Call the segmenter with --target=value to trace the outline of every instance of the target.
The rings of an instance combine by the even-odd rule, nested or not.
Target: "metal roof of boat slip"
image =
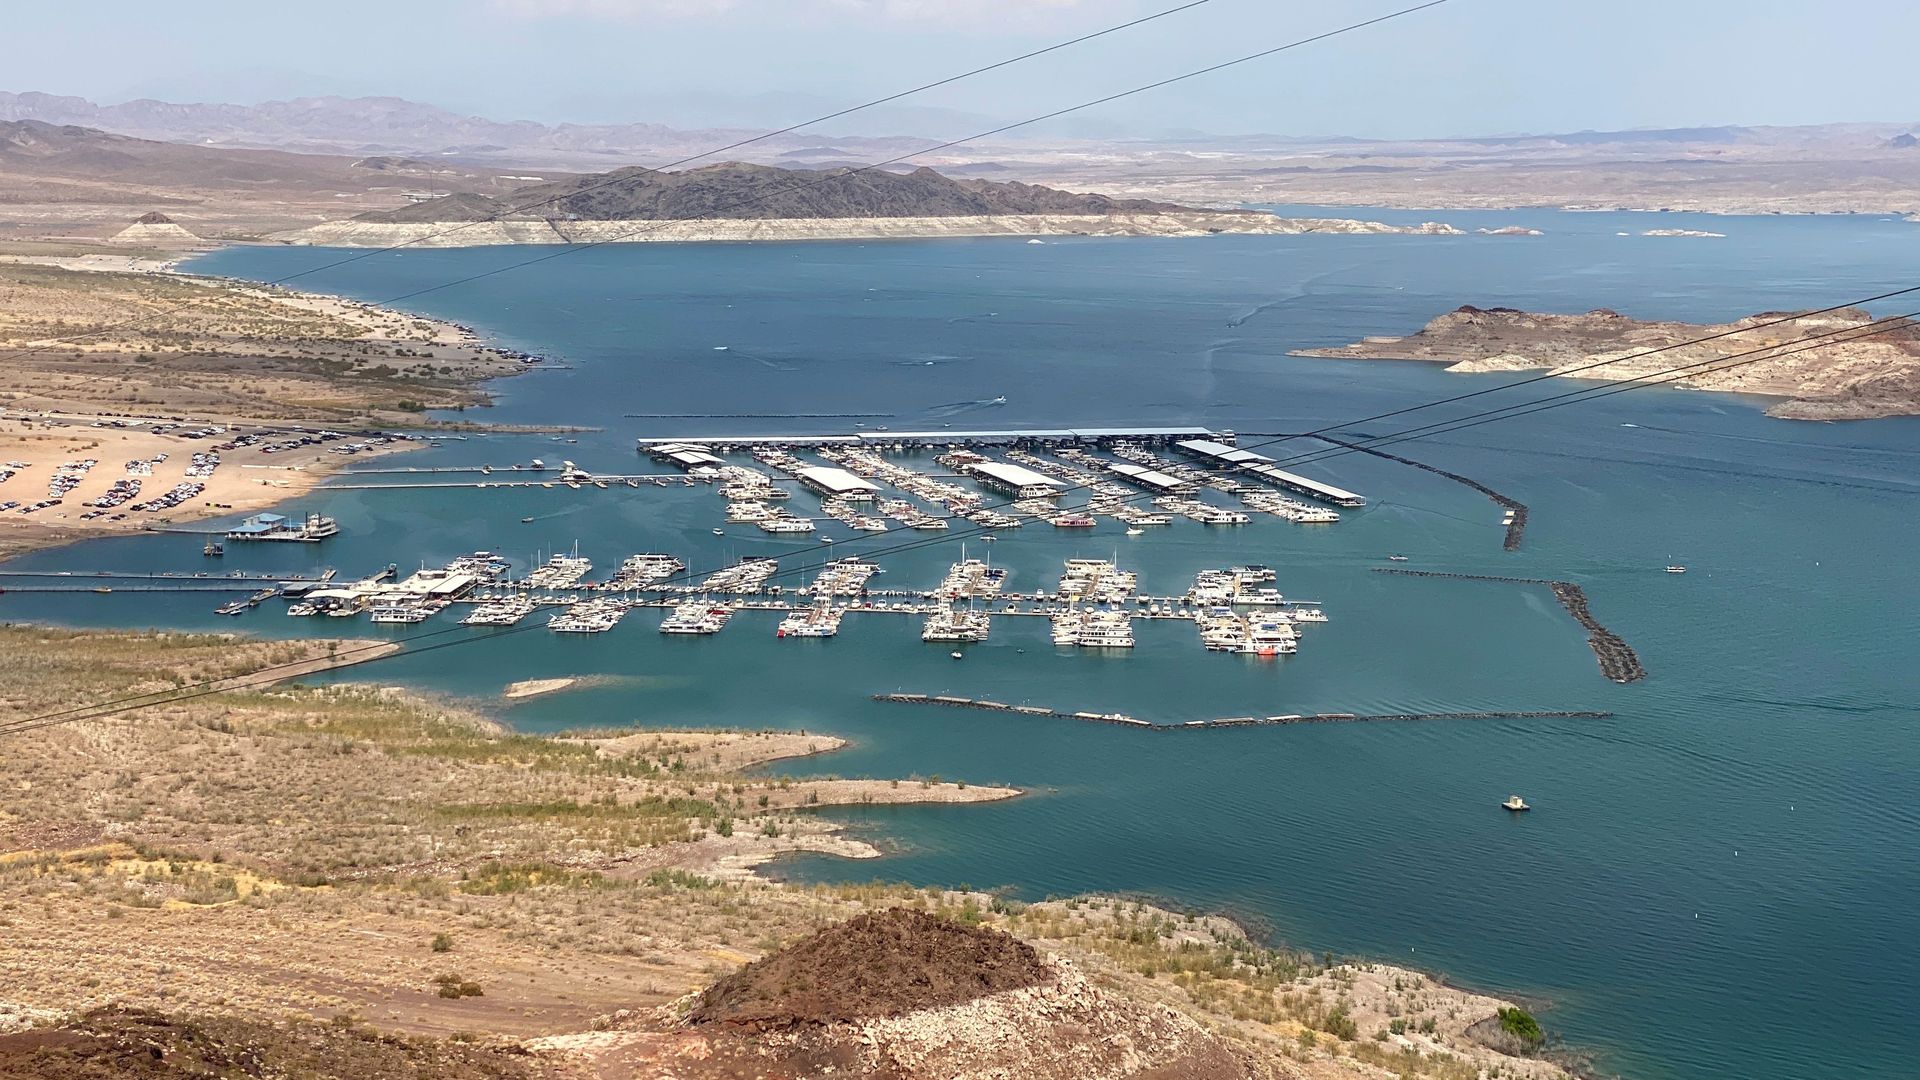
[[[1341,505],[1360,506],[1365,504],[1365,498],[1358,494],[1278,468],[1268,463],[1274,460],[1265,456],[1209,440],[1186,440],[1175,444],[1177,448],[1205,457],[1240,466],[1244,469],[1315,497]]]
[[[1015,488],[1039,487],[1062,488],[1066,486],[1062,481],[1016,464],[994,461],[987,461],[969,465],[967,470],[975,474],[992,479]]]
[[[826,466],[812,466],[799,469],[795,474],[798,478],[820,490],[835,494],[858,492],[875,492],[879,490],[877,486],[842,468]]]
[[[1173,491],[1189,486],[1187,482],[1163,472],[1140,465],[1126,462],[1114,462],[1107,465],[1109,470],[1136,483],[1162,491]]]

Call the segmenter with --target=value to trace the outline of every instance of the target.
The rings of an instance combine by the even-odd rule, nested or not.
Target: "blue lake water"
[[[1006,620],[961,663],[895,618],[851,618],[831,641],[775,641],[771,615],[744,613],[716,640],[663,639],[648,612],[585,640],[534,632],[396,659],[349,674],[486,699],[519,678],[611,675],[594,688],[524,701],[504,715],[530,731],[590,725],[803,727],[851,737],[849,751],[784,767],[795,774],[932,775],[1030,787],[1033,797],[993,806],[833,811],[890,853],[870,863],[804,857],[780,867],[789,877],[1004,886],[1021,896],[1124,890],[1251,916],[1289,944],[1376,956],[1554,1002],[1548,1025],[1630,1076],[1757,1078],[1906,1074],[1915,1055],[1920,799],[1920,579],[1911,570],[1912,529],[1920,519],[1920,420],[1814,425],[1765,418],[1756,400],[1656,388],[1410,443],[1395,450],[1478,479],[1533,507],[1524,548],[1503,553],[1497,508],[1444,478],[1354,454],[1300,467],[1370,497],[1370,509],[1318,530],[1269,519],[1231,531],[1181,524],[1136,538],[1105,522],[1089,536],[1028,527],[992,548],[1023,590],[1052,582],[1065,556],[1117,554],[1151,592],[1180,592],[1200,567],[1267,562],[1287,595],[1322,600],[1332,619],[1282,663],[1204,653],[1186,624],[1151,623],[1124,657],[1056,652],[1040,620]],[[1423,365],[1286,358],[1286,350],[1408,330],[1461,303],[1705,320],[1860,297],[1915,282],[1917,226],[1891,219],[1363,210],[1356,217],[1541,227],[1544,237],[1302,237],[622,246],[586,250],[407,301],[558,362],[499,385],[499,405],[470,419],[599,426],[570,445],[544,436],[474,437],[376,466],[572,459],[596,471],[636,470],[635,436],[849,430],[849,420],[630,418],[635,413],[885,413],[893,430],[1199,424],[1257,433],[1320,427],[1503,382]],[[754,553],[818,563],[825,546],[711,531],[722,507],[710,489],[557,490],[323,492],[300,505],[339,517],[345,535],[309,551],[234,546],[222,569],[365,571],[491,547],[525,559],[575,542],[604,567],[635,551],[674,551],[701,569]],[[867,695],[900,688],[1171,719],[1285,712],[1607,708],[1613,720],[1436,722],[1163,734],[875,703]],[[286,619],[272,606],[239,621],[213,617],[206,595],[0,598],[4,618],[302,633],[383,629]],[[519,248],[384,253],[299,279],[298,286],[378,301],[551,252]],[[1602,620],[1639,650],[1651,677],[1624,688],[1601,679],[1582,632],[1542,588],[1374,574],[1389,551],[1419,568],[1580,581]],[[18,560],[19,567],[198,569],[191,536],[99,541]],[[203,271],[270,280],[340,258],[339,251],[235,247],[199,260]],[[881,586],[930,586],[958,552],[944,545],[887,556]],[[1375,434],[1574,387],[1554,383],[1359,427]],[[1725,239],[1619,237],[1654,227],[1707,228]],[[1494,805],[1515,790],[1538,808],[1519,818]],[[836,544],[835,555],[899,543],[897,535]]]

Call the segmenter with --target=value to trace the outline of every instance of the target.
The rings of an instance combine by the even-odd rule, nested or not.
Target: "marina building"
[[[1346,507],[1362,507],[1366,502],[1364,496],[1275,467],[1271,458],[1209,439],[1190,439],[1176,442],[1175,448],[1202,459],[1215,468],[1230,468],[1256,475],[1278,486],[1318,500]]]
[[[247,518],[239,524],[228,529],[225,534],[226,540],[248,542],[285,542],[314,543],[337,534],[339,530],[335,519],[311,513],[303,519],[295,520],[275,513],[262,513]]]
[[[878,486],[843,468],[828,466],[810,466],[795,470],[794,474],[801,484],[822,496],[835,497],[852,501],[871,501],[879,491]]]
[[[964,469],[984,486],[1009,494],[1020,499],[1057,497],[1064,492],[1066,485],[1060,480],[1016,464],[988,460],[966,465]]]

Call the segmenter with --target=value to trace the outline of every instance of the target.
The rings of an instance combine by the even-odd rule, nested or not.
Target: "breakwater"
[[[1433,473],[1480,492],[1509,513],[1505,522],[1504,550],[1513,551],[1520,547],[1529,516],[1528,506],[1476,480],[1429,464],[1331,436],[1316,434],[1318,440]]]
[[[1038,717],[1108,724],[1152,731],[1189,731],[1205,729],[1333,723],[1447,720],[1546,719],[1606,719],[1614,714],[1606,711],[1582,710],[1473,711],[1375,714],[1341,713],[1289,714],[1268,716],[1245,716],[1175,722],[1154,722],[1119,713],[1069,712],[1036,705],[1013,704],[955,696],[897,692],[871,695],[874,701],[974,709]]]
[[[1576,583],[1545,579],[1384,568],[1375,568],[1375,572],[1405,576],[1547,586],[1572,617],[1588,631],[1588,643],[1595,654],[1603,675],[1609,679],[1623,684],[1643,680],[1647,674],[1635,651],[1618,635],[1608,629],[1592,615],[1589,601],[1582,587]]]

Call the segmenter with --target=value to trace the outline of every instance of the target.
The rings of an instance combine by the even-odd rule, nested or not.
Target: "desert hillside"
[[[1859,419],[1920,413],[1920,326],[1904,321],[1872,327],[1873,315],[1853,308],[1793,318],[1787,313],[1762,313],[1728,323],[1705,325],[1666,321],[1640,321],[1603,308],[1575,315],[1462,306],[1406,337],[1371,337],[1343,348],[1297,350],[1294,355],[1340,358],[1420,360],[1449,364],[1448,370],[1467,373],[1540,370],[1586,380],[1646,379],[1689,388],[1785,398],[1768,410],[1771,415],[1801,419]],[[1809,340],[1831,334],[1828,345]],[[1672,347],[1711,336],[1714,340]]]

